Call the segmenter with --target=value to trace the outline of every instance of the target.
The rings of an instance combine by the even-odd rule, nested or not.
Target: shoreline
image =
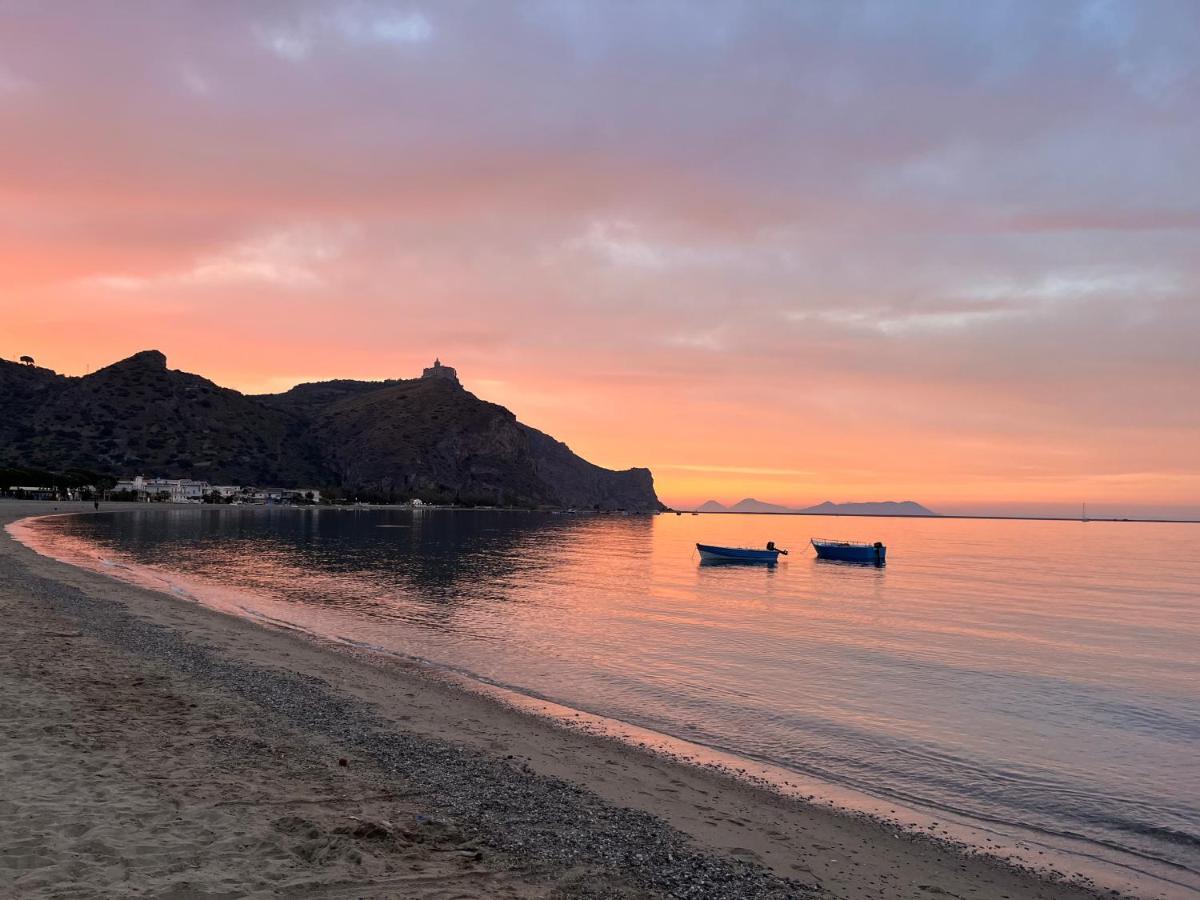
[[[44,583],[46,593],[77,592],[108,616],[166,632],[183,647],[202,646],[223,673],[214,677],[212,690],[230,693],[229,668],[250,667],[262,678],[298,682],[308,692],[316,675],[326,702],[355,712],[331,738],[340,746],[372,756],[380,778],[390,780],[381,747],[359,740],[359,730],[405,742],[434,742],[441,752],[470,757],[469,775],[490,784],[490,796],[502,796],[515,780],[534,804],[497,816],[479,807],[478,797],[458,797],[455,827],[503,858],[507,875],[563,866],[563,850],[517,846],[497,833],[519,820],[547,840],[546,827],[577,827],[579,811],[608,822],[632,814],[641,847],[670,846],[666,856],[688,859],[686,867],[635,851],[604,830],[579,842],[608,848],[615,856],[576,854],[588,871],[584,880],[609,896],[630,890],[670,896],[928,897],[935,894],[1077,899],[1098,896],[1088,885],[1059,882],[928,835],[784,796],[706,768],[673,759],[515,709],[407,663],[267,627],[181,599],[36,555],[6,534],[0,554],[0,600],[22,580]],[[405,778],[406,789],[431,799],[465,772],[453,770]],[[48,502],[0,503],[0,525],[47,511]],[[289,723],[309,735],[320,729],[298,712]],[[586,896],[589,888],[578,883],[553,887],[569,896]],[[525,821],[517,811],[525,808],[557,821]],[[88,512],[91,505],[58,503],[59,512]],[[695,878],[717,877],[698,893]],[[58,604],[78,612],[78,599]],[[732,893],[716,888],[724,878]],[[553,809],[541,807],[550,793]]]

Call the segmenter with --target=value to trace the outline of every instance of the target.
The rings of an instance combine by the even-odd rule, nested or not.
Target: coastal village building
[[[249,488],[240,496],[241,502],[261,504],[304,503],[310,502],[318,504],[321,500],[320,491],[313,489],[259,489]]]
[[[312,488],[290,489],[229,485],[211,485],[207,482],[187,479],[146,478],[140,475],[118,481],[113,491],[120,493],[133,493],[143,502],[157,501],[179,503],[201,503],[216,497],[225,502],[252,504],[320,503],[321,491]]]
[[[31,486],[12,486],[0,492],[0,496],[5,496],[20,499],[45,500],[79,500],[84,493],[94,491],[94,487],[89,486],[81,487]]]
[[[183,479],[146,478],[140,475],[130,479],[117,481],[114,491],[138,494],[139,499],[156,500],[179,503],[188,502],[201,502],[210,489],[208,482]]]

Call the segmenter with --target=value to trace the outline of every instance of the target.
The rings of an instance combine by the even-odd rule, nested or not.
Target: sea
[[[777,788],[967,840],[994,852],[1153,897],[1200,897],[1200,524],[758,515],[579,515],[508,511],[149,507],[134,512],[48,517],[31,523],[32,542],[43,552],[249,618],[419,663],[535,711],[599,724],[617,736],[768,781]],[[811,537],[885,542],[888,556],[883,568],[816,560]],[[775,566],[701,562],[695,543],[761,547],[769,540],[791,551]]]

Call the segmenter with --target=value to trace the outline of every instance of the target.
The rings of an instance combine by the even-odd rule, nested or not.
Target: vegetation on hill
[[[430,502],[592,508],[659,509],[649,470],[611,471],[591,464],[554,439],[518,422],[508,409],[481,400],[451,380],[420,379],[365,382],[343,380],[301,385],[280,395],[247,396],[192,374],[167,369],[165,356],[156,351],[144,351],[87,376],[72,379],[42,368],[0,360],[0,465],[60,471],[79,469],[111,475],[142,473],[226,483],[323,488],[335,495],[394,502],[417,497]]]

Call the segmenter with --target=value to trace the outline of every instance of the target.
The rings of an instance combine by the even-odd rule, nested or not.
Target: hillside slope
[[[644,468],[617,472],[598,467],[577,456],[564,444],[519,422],[509,409],[481,400],[452,380],[415,379],[375,383],[346,381],[298,386],[285,394],[258,398],[272,407],[299,412],[313,423],[315,437],[337,482],[367,488],[385,497],[419,496],[444,502],[642,509],[658,508],[650,472]]]
[[[163,353],[147,350],[86,376],[74,379],[43,369],[0,360],[0,465],[89,470],[112,475],[148,474],[204,479],[210,482],[334,488],[384,501],[416,497],[435,502],[486,503],[503,505],[659,509],[650,472],[644,468],[615,472],[591,464],[554,439],[523,424],[506,408],[480,400],[451,379],[423,379],[364,382],[344,380],[302,385],[279,395],[247,396],[196,375],[168,369]]]
[[[0,463],[60,469],[81,468],[114,475],[141,472],[235,483],[312,483],[321,479],[322,469],[303,421],[293,414],[270,408],[235,391],[222,388],[199,376],[168,370],[164,355],[156,351],[145,351],[79,379],[53,375],[20,384],[17,364],[3,363],[4,387],[18,387],[0,396]]]

